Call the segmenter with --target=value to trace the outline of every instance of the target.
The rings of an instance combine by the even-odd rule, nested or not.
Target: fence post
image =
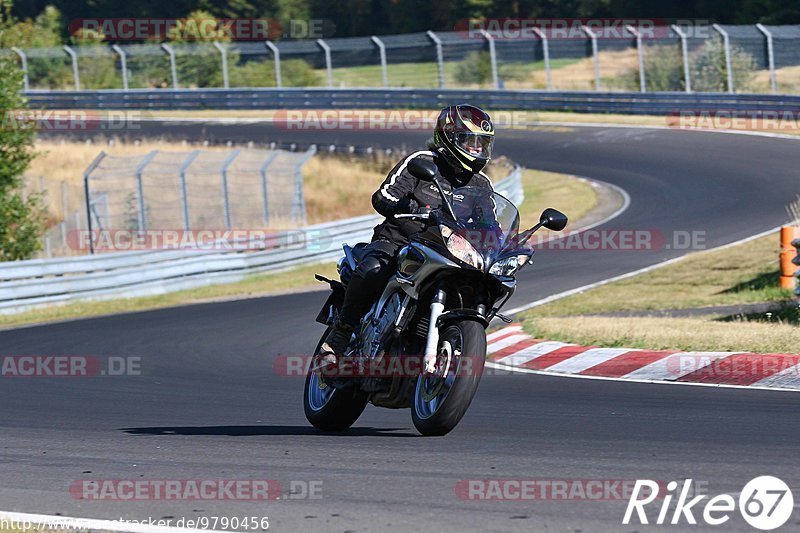
[[[12,47],[11,50],[19,56],[23,73],[24,91],[29,91],[29,80],[27,64],[27,59],[26,55],[20,48],[16,47]]]
[[[83,173],[84,191],[85,202],[86,206],[87,224],[89,242],[90,254],[94,254],[94,239],[92,227],[92,203],[90,193],[90,188],[89,181],[91,174],[106,156],[107,154],[103,151],[101,151],[90,164]],[[76,229],[80,229],[77,226]]]
[[[174,49],[169,45],[165,43],[161,43],[161,48],[169,55],[171,74],[174,89],[178,89],[178,81],[176,63],[176,59]]]
[[[186,179],[186,173],[192,163],[200,154],[200,150],[193,150],[187,157],[182,164],[179,170],[179,174],[181,193],[182,216],[185,230],[189,231],[190,227],[190,223],[188,205],[188,193]]]
[[[70,46],[64,45],[63,48],[67,54],[71,56],[73,74],[75,90],[80,90],[80,81],[78,65],[78,60],[77,55],[73,49]]]
[[[306,224],[306,212],[304,198],[302,168],[310,159],[316,153],[317,149],[316,145],[311,145],[304,155],[296,165],[295,168],[295,198],[292,210],[292,216],[295,221],[299,219],[302,224]]]
[[[379,50],[380,59],[382,75],[382,80],[384,88],[389,86],[388,79],[388,73],[387,62],[386,49],[384,43],[376,36],[372,36],[371,39],[373,43],[375,43]]]
[[[733,93],[734,91],[733,75],[731,63],[731,56],[730,41],[728,33],[718,24],[713,24],[712,28],[722,36],[725,56],[727,79],[727,89],[729,93]]]
[[[685,90],[688,94],[692,92],[691,85],[691,78],[688,48],[687,35],[682,31],[680,27],[676,25],[672,25],[671,28],[680,38],[682,51],[684,72]]]
[[[549,48],[549,42],[545,33],[540,29],[536,27],[531,27],[532,31],[537,35],[542,42],[543,52],[543,57],[545,66],[546,80],[546,90],[552,90],[552,79],[550,63]]]
[[[270,41],[265,41],[265,46],[273,53],[276,82],[276,88],[282,88],[281,66],[280,53],[279,49],[275,44]]]
[[[429,30],[427,33],[428,37],[433,41],[436,47],[437,62],[438,70],[438,76],[439,88],[444,88],[445,86],[444,66],[443,61],[443,49],[442,42],[437,35],[433,32]]]
[[[66,228],[66,223],[68,212],[68,204],[67,185],[66,181],[61,180],[60,184],[61,192],[62,214],[62,220],[60,224],[61,229],[62,241],[62,245],[65,249],[67,247]]]
[[[123,90],[128,91],[129,89],[128,75],[127,71],[126,54],[122,48],[115,44],[110,47],[119,55],[121,64],[123,86]]]
[[[592,53],[594,60],[595,82],[595,88],[596,92],[600,92],[600,73],[599,56],[597,38],[596,34],[590,29],[586,25],[582,25],[582,29],[587,35],[590,39],[591,44],[592,48]]]
[[[771,32],[763,25],[759,23],[760,24],[756,24],[757,29],[765,35],[767,44],[767,51],[770,76],[771,91],[773,94],[777,93],[777,85],[774,56],[773,37]]]
[[[142,175],[145,168],[154,158],[158,154],[158,150],[153,150],[145,156],[136,168],[135,172],[137,183],[138,224],[139,231],[144,231],[147,229],[146,210],[143,187],[143,180]]]
[[[317,44],[323,49],[325,56],[328,85],[329,88],[333,88],[332,65],[331,50],[327,43],[322,39],[317,39]]]
[[[642,35],[636,28],[631,25],[625,26],[631,34],[633,34],[636,40],[636,44],[639,70],[640,88],[640,92],[645,93],[646,91],[645,65],[644,60],[644,52],[642,46]]]
[[[221,54],[221,66],[223,77],[223,85],[225,89],[229,89],[229,79],[228,72],[227,57],[226,48],[221,45],[220,43],[215,41],[213,44]]]
[[[264,221],[266,227],[269,223],[268,187],[267,186],[267,169],[277,157],[279,153],[278,151],[274,151],[269,154],[261,166],[259,170],[261,178],[263,209]]]
[[[487,41],[489,47],[491,70],[494,89],[499,89],[499,82],[497,62],[496,49],[494,39],[490,33],[484,29],[481,29],[480,32]]]
[[[231,220],[231,215],[229,199],[227,174],[228,169],[235,159],[239,154],[241,150],[237,149],[232,152],[224,162],[221,168],[223,203],[226,229],[230,229],[232,225]]]

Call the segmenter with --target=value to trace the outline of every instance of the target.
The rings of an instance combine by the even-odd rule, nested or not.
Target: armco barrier
[[[237,281],[253,273],[277,271],[299,265],[331,261],[342,255],[341,244],[371,240],[374,226],[382,219],[375,214],[309,226],[294,231],[275,234],[263,250],[251,251],[239,250],[231,251],[187,250],[128,252],[117,252],[71,258],[35,260],[0,263],[0,313],[11,314],[39,306],[78,300],[142,296],[165,293],[207,285]],[[524,200],[520,168],[516,168],[494,188],[518,205]]]
[[[70,91],[30,91],[25,94],[33,108],[106,110],[110,109],[169,110],[213,109],[377,109],[418,108],[434,109],[465,101],[491,109],[502,109],[664,115],[682,110],[697,111],[776,111],[797,112],[800,108],[800,95],[769,95],[710,93],[650,93],[616,92],[612,93],[486,90],[417,89],[288,89],[165,89]]]

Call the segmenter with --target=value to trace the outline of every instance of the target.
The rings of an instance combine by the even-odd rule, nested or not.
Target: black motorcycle
[[[434,183],[442,197],[441,207],[428,213],[395,215],[426,222],[426,229],[414,236],[398,255],[396,273],[354,332],[346,355],[333,372],[322,373],[311,364],[305,381],[304,408],[309,423],[322,430],[339,431],[348,428],[358,419],[368,403],[385,408],[411,408],[413,424],[422,435],[445,435],[456,426],[470,405],[482,375],[487,350],[486,329],[494,317],[509,321],[499,311],[516,289],[516,272],[531,261],[533,250],[527,243],[534,232],[543,227],[560,232],[566,225],[568,217],[555,209],[546,209],[535,227],[519,234],[519,211],[510,200],[488,189],[475,187],[456,188],[449,199],[437,179],[433,163],[415,158],[409,165],[409,171],[418,178]],[[341,307],[346,285],[358,263],[365,243],[351,247],[344,245],[345,256],[337,263],[341,281],[315,277],[330,284],[332,291],[316,320],[331,328]],[[321,339],[314,354],[320,353]]]

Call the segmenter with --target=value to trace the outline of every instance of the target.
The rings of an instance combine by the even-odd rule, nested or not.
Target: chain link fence
[[[222,151],[203,151],[171,152],[156,150],[142,156],[114,156],[101,152],[85,172],[86,204],[90,207],[92,228],[96,230],[118,229],[144,231],[151,229],[177,229],[189,231],[204,229],[259,228],[304,225],[306,220],[303,190],[302,167],[315,152],[313,147],[306,152],[298,153],[280,150],[233,149]]]
[[[4,50],[3,54],[16,55],[27,74],[27,86],[33,90],[82,89],[297,87],[364,88],[368,87],[552,89],[556,90],[730,92],[755,93],[775,92],[800,93],[800,26],[708,26],[664,26],[652,31],[627,26],[616,35],[594,34],[588,27],[565,36],[534,30],[510,37],[498,31],[433,32],[383,36],[258,42],[106,45],[99,44],[54,48]]]

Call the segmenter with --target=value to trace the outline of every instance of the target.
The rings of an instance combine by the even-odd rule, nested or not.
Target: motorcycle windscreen
[[[485,188],[477,187],[463,187],[453,190],[453,208],[459,228],[458,233],[466,239],[484,259],[484,264],[491,264],[504,249],[514,244],[518,235],[520,222],[518,210],[512,202],[503,196]]]

